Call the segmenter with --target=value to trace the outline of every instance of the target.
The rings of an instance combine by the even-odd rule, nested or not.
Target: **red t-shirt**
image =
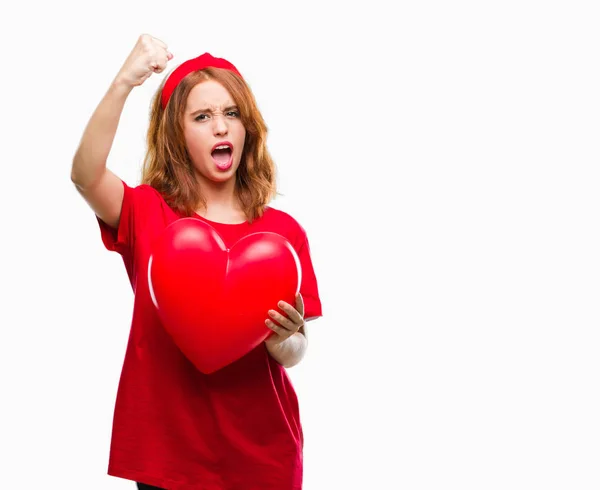
[[[149,293],[147,270],[152,241],[172,222],[182,217],[169,207],[157,190],[147,185],[131,187],[123,183],[125,192],[118,231],[99,220],[102,239],[107,249],[121,254],[135,295],[131,329],[118,390],[114,414],[108,474],[173,490],[300,490],[302,485],[303,465],[303,436],[296,394],[285,369],[269,355],[263,343],[239,360],[212,374],[204,375],[184,356],[161,324]],[[228,248],[246,234],[260,231],[276,232],[288,239],[298,253],[302,269],[301,293],[304,301],[306,318],[321,316],[321,304],[305,230],[287,213],[267,206],[264,215],[251,224],[225,224],[212,222],[196,215],[197,219],[205,220],[218,230]]]

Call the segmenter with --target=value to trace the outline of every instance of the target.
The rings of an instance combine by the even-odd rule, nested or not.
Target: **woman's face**
[[[189,94],[183,118],[185,139],[189,153],[195,169],[203,178],[215,182],[225,182],[234,176],[239,165],[243,151],[246,132],[241,120],[238,108],[230,94],[221,84],[213,80],[207,80],[196,85]]]

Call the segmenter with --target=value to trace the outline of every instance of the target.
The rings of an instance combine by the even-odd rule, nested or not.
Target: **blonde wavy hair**
[[[261,216],[266,206],[276,195],[276,172],[274,163],[266,147],[267,127],[249,87],[243,79],[236,74],[228,70],[211,67],[190,73],[179,84],[173,92],[165,110],[161,107],[161,92],[167,77],[163,81],[156,93],[151,104],[149,128],[147,134],[147,150],[142,169],[142,184],[150,185],[161,193],[166,202],[174,209],[185,216],[191,216],[199,207],[207,205],[195,176],[194,168],[186,146],[183,127],[183,118],[189,93],[195,85],[207,80],[213,80],[223,85],[231,95],[240,112],[240,118],[246,130],[246,136],[241,161],[236,173],[235,191],[249,222]]]

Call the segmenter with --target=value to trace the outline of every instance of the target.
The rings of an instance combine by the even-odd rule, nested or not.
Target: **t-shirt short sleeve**
[[[156,190],[147,185],[141,185],[134,187],[130,187],[122,180],[124,190],[123,201],[119,223],[117,229],[112,228],[96,216],[100,228],[102,241],[105,247],[110,251],[114,251],[125,257],[131,254],[135,244],[135,240],[137,235],[143,227],[149,212],[151,212],[155,206],[160,205],[159,196]]]
[[[307,319],[321,317],[322,313],[321,298],[320,300],[318,285],[311,257],[309,242],[306,234],[302,228],[297,251],[302,270],[302,274],[300,290],[303,299],[304,307],[304,317]]]

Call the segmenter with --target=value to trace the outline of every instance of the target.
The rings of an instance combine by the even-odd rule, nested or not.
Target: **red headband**
[[[238,70],[233,64],[226,60],[221,58],[216,58],[208,53],[204,53],[199,57],[185,61],[173,71],[167,80],[163,88],[161,96],[162,108],[165,109],[172,93],[183,78],[193,71],[197,71],[209,67],[222,68],[233,72],[242,77]]]

